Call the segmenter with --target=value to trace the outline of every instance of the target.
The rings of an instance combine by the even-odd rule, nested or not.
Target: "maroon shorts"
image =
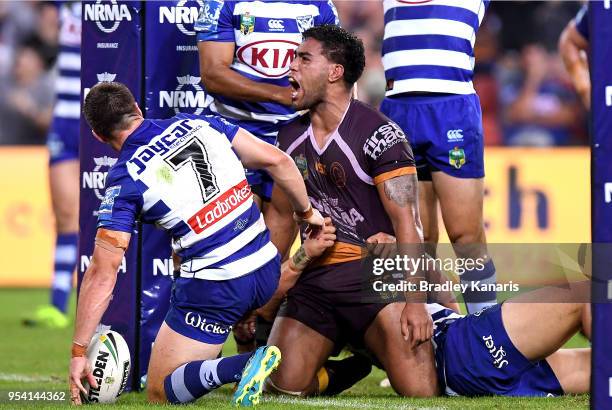
[[[363,272],[361,260],[328,265],[303,272],[294,288],[290,289],[278,315],[291,318],[299,321],[332,341],[338,348],[347,343],[356,346],[362,346],[365,332],[379,312],[385,307],[387,303],[371,303],[365,295],[364,290],[367,276]]]

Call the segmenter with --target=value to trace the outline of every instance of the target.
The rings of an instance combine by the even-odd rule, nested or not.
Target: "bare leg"
[[[56,227],[57,233],[74,233],[78,232],[79,200],[79,162],[75,160],[60,162],[51,166],[49,172],[49,178],[53,211],[56,218]]]
[[[277,317],[274,324],[269,340],[269,344],[277,346],[281,351],[283,359],[278,369],[270,378],[273,385],[268,385],[266,390],[273,392],[304,396],[315,394],[318,390],[317,373],[331,353],[333,348],[333,342],[304,324],[294,319],[286,317]]]
[[[164,389],[164,379],[180,366],[191,361],[215,359],[221,350],[223,344],[213,345],[199,342],[181,335],[170,328],[164,322],[161,327],[155,341],[152,351],[148,370],[147,381],[147,397],[150,402],[159,403],[163,403],[167,401]]]
[[[436,246],[439,240],[438,204],[437,198],[433,188],[433,183],[430,181],[419,181],[418,191],[419,193],[419,209],[424,235],[424,239],[426,250],[432,257],[436,257]]]
[[[516,297],[502,305],[502,318],[504,326],[514,346],[528,359],[532,361],[543,359],[551,355],[561,348],[566,341],[582,328],[585,311],[588,307],[587,303],[576,301],[582,292],[588,290],[588,286],[576,286],[572,288],[544,288]],[[562,303],[546,303],[547,300],[558,301],[568,300]],[[543,303],[533,303],[535,299]]]
[[[383,365],[389,378],[391,385],[399,395],[412,397],[430,397],[438,394],[438,385],[431,342],[423,343],[413,350],[401,335],[400,318],[405,303],[391,303],[380,311],[373,322],[366,331],[365,338],[366,345],[376,356]]]
[[[561,349],[545,359],[553,370],[562,387],[564,392],[568,394],[579,394],[588,393],[590,389],[591,361],[591,348],[584,348],[580,349]]]
[[[270,232],[270,236],[272,243],[276,246],[283,261],[287,258],[291,247],[296,238],[299,229],[293,220],[293,212],[290,204],[285,194],[274,184],[270,203],[265,203],[264,214],[264,218],[267,226]]]

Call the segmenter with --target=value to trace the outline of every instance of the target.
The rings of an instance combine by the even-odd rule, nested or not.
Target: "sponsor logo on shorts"
[[[449,164],[454,167],[454,168],[459,169],[466,163],[466,157],[465,153],[463,149],[458,147],[454,147],[453,149],[449,151]]]
[[[398,143],[407,142],[406,136],[402,129],[393,122],[388,122],[378,127],[374,133],[367,139],[363,147],[364,153],[373,159],[376,160],[389,149]]]
[[[215,200],[209,203],[189,219],[188,223],[195,233],[199,234],[219,221],[243,204],[252,197],[251,189],[248,183],[245,179],[221,195]]]
[[[463,135],[463,130],[461,129],[453,129],[455,130],[451,130],[447,131],[447,138],[449,143],[462,142],[464,138]]]
[[[207,322],[206,318],[202,318],[199,314],[191,312],[187,312],[185,316],[185,323],[204,332],[213,334],[222,335],[228,334],[231,330],[233,326],[222,325],[224,324],[213,323]]]
[[[509,364],[508,360],[506,359],[507,353],[502,345],[496,346],[494,341],[492,335],[484,336],[482,338],[487,349],[493,360],[493,365],[499,369],[500,369]]]

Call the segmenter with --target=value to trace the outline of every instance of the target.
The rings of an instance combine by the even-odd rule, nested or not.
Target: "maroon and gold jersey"
[[[361,258],[361,248],[365,245],[367,238],[379,232],[393,234],[393,227],[380,199],[376,185],[396,176],[416,173],[413,155],[404,132],[393,122],[376,110],[361,102],[352,100],[338,127],[320,148],[316,142],[308,113],[302,116],[280,130],[278,140],[279,147],[292,157],[303,176],[311,203],[325,216],[330,216],[337,231],[337,244],[326,253],[320,264],[338,263]]]

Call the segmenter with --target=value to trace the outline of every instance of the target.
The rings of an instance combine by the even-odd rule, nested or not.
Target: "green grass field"
[[[12,391],[65,391],[72,329],[54,331],[22,327],[20,322],[23,315],[48,300],[48,290],[0,289],[0,409],[18,409],[26,407],[49,409],[65,408],[67,402],[59,403],[8,401],[8,393]],[[365,379],[348,391],[333,399],[322,398],[305,400],[270,396],[264,397],[259,409],[304,409],[308,408],[329,409],[415,409],[419,408],[438,409],[531,409],[588,408],[589,399],[587,395],[556,398],[528,399],[499,397],[470,399],[460,398],[409,399],[397,397],[392,390],[379,387],[379,382],[385,377],[383,372],[376,369]],[[202,406],[218,410],[232,408],[229,403],[231,395],[230,387],[220,389],[188,407]],[[128,393],[121,396],[116,405],[103,405],[105,409],[121,408],[140,409],[150,408],[143,393]],[[585,340],[576,337],[567,344],[571,347],[585,346]],[[223,352],[230,355],[234,350],[234,346],[228,344]]]

